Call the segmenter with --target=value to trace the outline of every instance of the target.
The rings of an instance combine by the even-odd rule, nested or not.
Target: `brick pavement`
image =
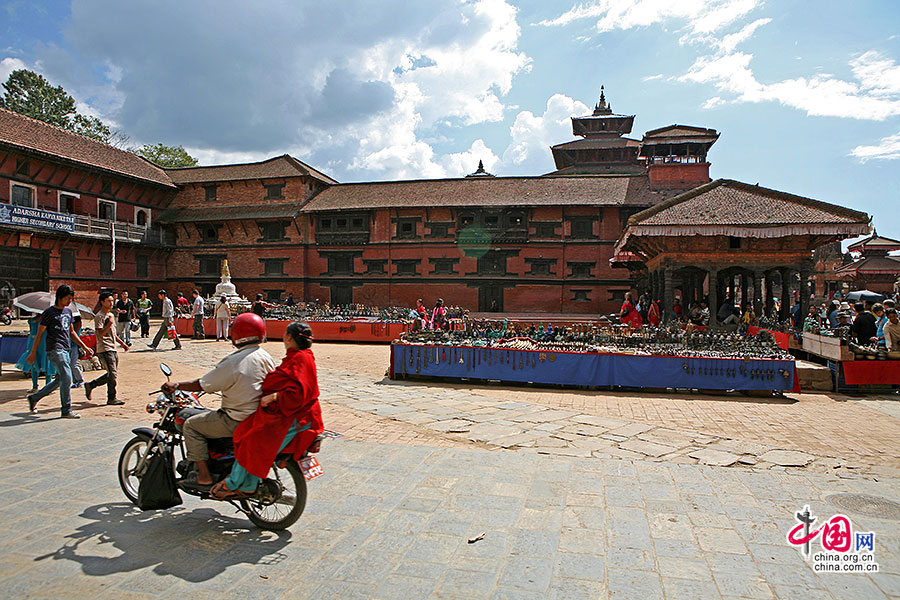
[[[900,498],[900,480],[847,480],[821,474],[754,471],[616,459],[590,459],[468,449],[368,443],[339,439],[329,441],[320,456],[326,475],[311,483],[307,512],[290,531],[279,534],[258,531],[227,505],[188,498],[182,506],[166,511],[140,512],[125,501],[116,483],[115,464],[121,445],[131,437],[128,423],[99,419],[66,420],[4,412],[0,416],[0,521],[0,588],[9,598],[342,598],[487,598],[707,598],[900,598],[900,536],[896,522],[851,514],[855,527],[876,532],[875,554],[882,571],[877,574],[817,574],[783,539],[794,523],[793,512],[806,504],[821,517],[838,512],[824,500],[829,494],[849,492]],[[485,539],[470,545],[465,540],[482,532]]]
[[[324,412],[329,427],[360,441],[452,447],[476,445],[517,451],[690,463],[730,464],[739,468],[782,468],[780,464],[808,464],[803,468],[852,476],[900,476],[900,409],[896,396],[869,397],[863,400],[832,394],[801,394],[778,398],[676,394],[650,394],[415,382],[389,382],[383,376],[389,350],[383,346],[316,344]],[[130,419],[139,418],[150,384],[147,375],[161,359],[172,363],[178,378],[198,377],[232,349],[225,343],[185,341],[185,352],[131,353],[121,356],[121,390],[128,405],[120,408],[87,405],[88,414]],[[0,384],[0,407],[10,407],[25,402],[9,385],[25,386],[24,380],[9,380],[7,375]],[[275,357],[284,353],[280,344],[271,343],[266,346]],[[802,453],[785,456],[770,450],[791,450]],[[47,413],[54,411],[52,398],[45,404]]]

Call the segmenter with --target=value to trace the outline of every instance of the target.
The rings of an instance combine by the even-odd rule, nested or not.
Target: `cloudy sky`
[[[570,116],[589,113],[603,84],[615,113],[636,114],[634,138],[653,128],[676,123],[716,128],[722,135],[710,154],[712,176],[732,178],[868,211],[881,234],[900,237],[900,5],[897,1],[715,0],[419,0],[343,1],[277,0],[255,3],[232,0],[72,0],[0,0],[0,79],[21,66],[38,71],[74,95],[81,111],[99,116],[140,143],[182,144],[204,164],[262,159],[287,152],[342,181],[457,176],[473,171],[479,159],[497,175],[538,175],[554,169],[548,145],[572,140]]]

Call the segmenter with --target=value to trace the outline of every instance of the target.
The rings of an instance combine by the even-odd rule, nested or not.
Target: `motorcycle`
[[[178,391],[167,395],[159,390],[157,399],[147,405],[147,413],[160,415],[158,422],[154,424],[155,429],[140,427],[131,430],[136,436],[124,446],[118,461],[118,477],[122,491],[132,503],[137,504],[140,481],[157,446],[164,445],[173,453],[176,446],[182,454],[175,471],[183,478],[193,470],[194,463],[186,458],[183,434],[183,423],[188,417],[207,411],[198,400],[203,394]],[[323,471],[313,454],[318,452],[325,436],[319,435],[309,446],[298,463],[291,454],[279,454],[270,470],[268,478],[262,480],[253,495],[236,501],[232,499],[225,500],[244,514],[258,527],[271,530],[283,530],[295,523],[303,513],[307,498],[307,481],[321,475]],[[208,439],[210,458],[208,462],[209,469],[216,482],[228,477],[234,462],[232,438]],[[205,499],[214,500],[207,491],[188,486],[179,486],[180,491]],[[159,366],[168,379],[172,374],[171,369],[163,363]]]
[[[14,316],[12,311],[9,307],[5,307],[0,310],[0,325],[10,325],[12,322]]]

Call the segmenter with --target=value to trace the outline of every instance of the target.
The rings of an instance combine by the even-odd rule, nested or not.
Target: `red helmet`
[[[231,327],[232,341],[237,346],[253,343],[261,343],[265,341],[266,337],[266,327],[264,321],[259,315],[249,312],[238,314],[233,321]]]

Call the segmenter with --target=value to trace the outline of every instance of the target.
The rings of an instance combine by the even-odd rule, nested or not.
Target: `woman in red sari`
[[[661,316],[658,301],[652,301],[648,310],[648,321],[649,325],[654,327],[659,325],[661,320]]]
[[[236,460],[229,477],[215,485],[210,492],[212,497],[218,499],[243,498],[253,494],[262,478],[266,477],[279,453],[292,454],[298,461],[324,427],[318,400],[319,394],[314,356],[310,348],[313,338],[308,323],[298,321],[289,324],[283,338],[287,354],[280,365],[264,379],[262,390],[263,394],[256,412],[240,423],[233,435]]]

